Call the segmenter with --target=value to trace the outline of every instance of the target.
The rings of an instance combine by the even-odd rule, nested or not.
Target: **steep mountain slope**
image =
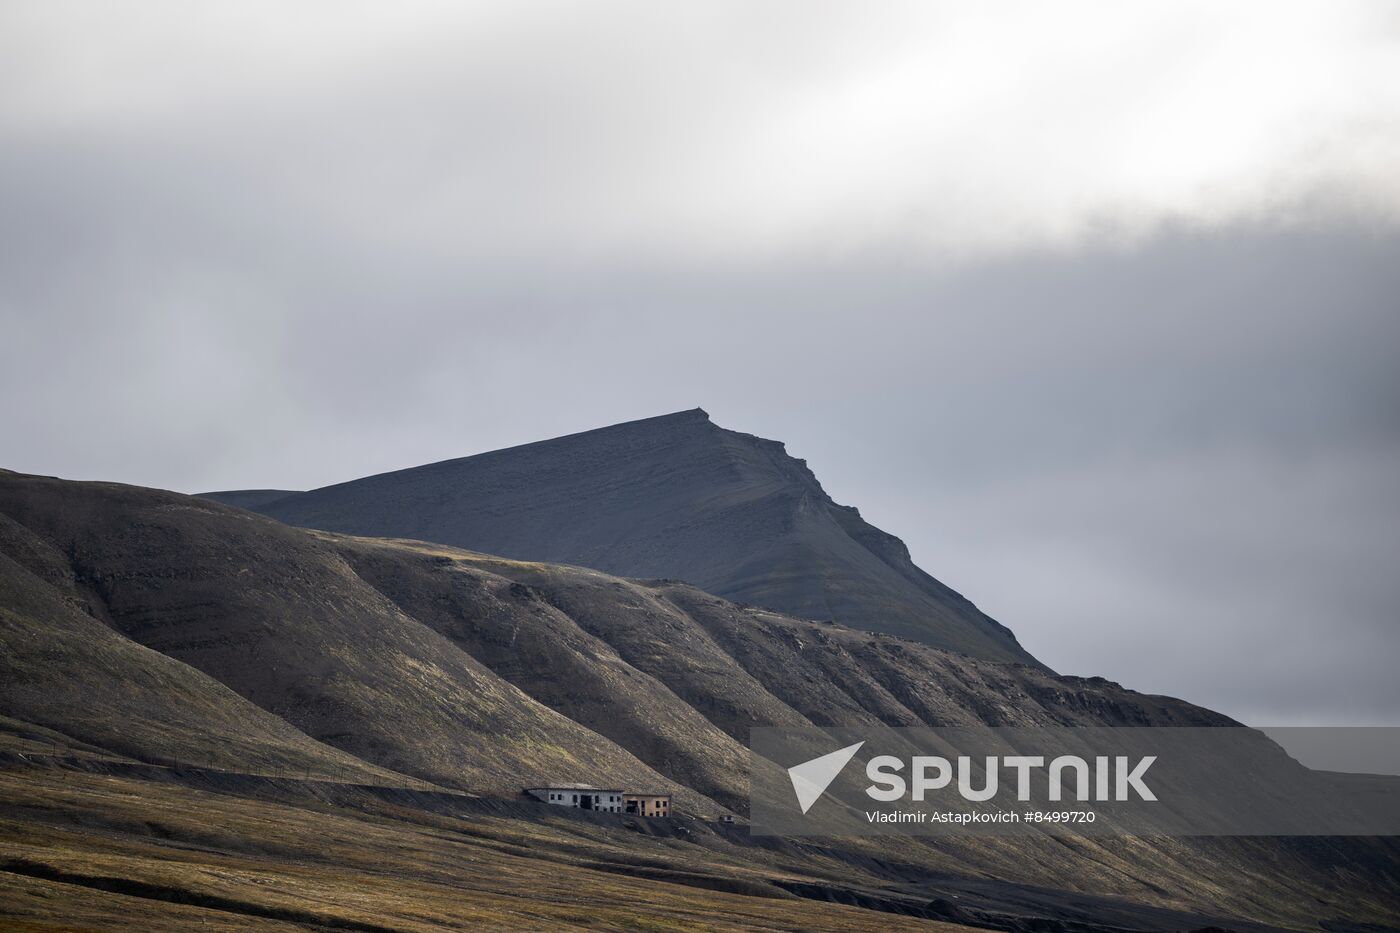
[[[630,753],[525,695],[434,631],[410,618],[357,576],[333,550],[304,533],[249,513],[175,494],[100,483],[77,483],[0,473],[0,514],[25,531],[20,547],[35,539],[58,564],[49,576],[66,574],[83,583],[96,615],[127,640],[125,652],[112,651],[112,678],[131,692],[143,675],[121,665],[132,657],[191,667],[314,739],[366,762],[439,784],[482,792],[517,793],[522,784],[552,780],[619,780],[675,793],[692,808],[713,808],[707,800],[647,768]],[[24,682],[55,683],[80,692],[86,676],[79,651],[58,653],[25,637],[48,635],[44,629],[6,627],[5,648],[21,658],[42,651],[24,680],[0,683],[0,714],[49,723],[31,712],[42,699],[20,689]],[[133,704],[149,704],[148,719],[163,720],[172,713],[160,704],[179,705],[180,694],[163,690],[137,693]],[[74,717],[87,715],[83,696],[63,699]],[[210,722],[211,736],[241,732],[235,723]],[[51,621],[40,606],[24,615],[41,625]],[[181,749],[187,759],[201,750],[194,744]]]
[[[509,812],[511,820],[554,819],[547,807],[511,801],[525,783],[572,779],[673,792],[682,815],[744,810],[750,775],[742,740],[753,725],[1212,724],[1229,720],[1181,701],[1137,694],[1105,681],[1058,677],[1034,665],[981,661],[901,639],[734,605],[684,583],[621,579],[587,569],[504,559],[433,544],[306,531],[205,500],[111,484],[77,483],[0,472],[0,768],[54,757],[58,766],[154,782],[196,781],[218,793],[264,800],[297,796],[311,826],[346,792],[316,779],[376,785],[374,814],[421,822],[423,808],[452,814],[451,825],[428,820],[442,879],[495,872],[500,851],[537,860],[534,870],[550,875],[559,859],[732,892],[781,890],[945,918],[929,907],[934,890],[986,906],[985,927],[1031,929],[1005,917],[1093,919],[1075,930],[1122,928],[1107,919],[1167,908],[1279,921],[1321,916],[1375,917],[1396,901],[1395,845],[1381,842],[1100,839],[906,840],[893,854],[886,839],[849,840],[834,848],[750,838],[742,828],[678,820],[666,845],[639,860],[634,828],[596,816],[610,853],[595,852],[584,826],[512,830],[539,848],[488,834],[485,852],[461,848],[469,801],[459,795],[415,796],[397,788],[431,785],[485,796],[482,813]],[[244,808],[240,825],[210,836],[163,812],[147,813],[146,822],[201,852],[232,844],[270,860],[306,858]],[[0,916],[4,916],[5,851],[15,834],[46,835],[6,820],[105,820],[85,794],[58,804],[40,796],[23,804],[0,803]],[[58,869],[27,841],[13,850],[21,877],[46,881],[75,874],[108,885],[121,859],[95,868],[74,855]],[[176,884],[159,856],[146,868],[152,892],[208,885],[202,869]],[[1165,915],[1140,929],[1184,929],[1180,915]],[[1130,899],[1137,905],[1099,904],[1082,892]],[[138,763],[180,760],[175,775]],[[278,776],[255,781],[225,771]]]
[[[3,633],[15,641],[15,663],[73,624],[123,652],[111,675],[118,682],[140,681],[126,656],[173,666],[188,676],[211,678],[278,724],[372,765],[448,787],[510,795],[532,780],[617,781],[674,792],[690,809],[743,808],[748,790],[747,730],[754,725],[1217,722],[1222,718],[1186,704],[1052,675],[1032,665],[986,663],[889,637],[739,607],[681,583],[628,581],[581,568],[514,561],[418,542],[355,538],[305,531],[206,500],[112,484],[80,483],[0,473],[0,555],[38,569],[27,586],[43,601],[23,615],[30,623]],[[0,714],[62,729],[62,709],[83,709],[80,696],[50,697],[60,712],[39,716],[34,694],[15,695],[24,678],[0,686]],[[25,668],[29,681],[83,683],[82,655],[72,652]],[[234,724],[215,720],[196,733],[218,735]],[[161,753],[198,757],[197,743]]]
[[[384,780],[390,773],[315,741],[207,675],[120,636],[95,616],[68,561],[51,545],[0,514],[0,715],[0,733],[29,737],[39,748],[80,745],[138,759],[196,761],[217,767],[269,773],[297,772],[359,780]]]
[[[720,428],[698,409],[456,460],[384,474],[260,503],[245,493],[217,493],[209,497],[250,507],[290,524],[352,534],[427,540],[523,560],[579,565],[630,577],[680,579],[724,598],[802,617],[897,635],[980,658],[1036,663],[1009,631],[913,563],[902,541],[866,523],[855,509],[833,503],[804,462],[788,456],[780,443]]]

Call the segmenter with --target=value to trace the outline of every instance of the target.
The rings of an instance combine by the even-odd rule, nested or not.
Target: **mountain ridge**
[[[514,560],[427,542],[359,537],[298,529],[247,511],[172,492],[0,472],[0,674],[0,714],[129,756],[144,750],[162,758],[224,764],[223,750],[206,739],[246,723],[243,764],[352,772],[362,779],[387,774],[446,787],[508,795],[530,780],[619,778],[666,789],[688,810],[745,809],[747,794],[747,730],[760,725],[1229,724],[1230,719],[1178,700],[1138,694],[1115,684],[1059,677],[1032,665],[981,661],[901,639],[736,605],[679,581],[623,579],[585,568]],[[150,696],[122,685],[157,684]],[[111,697],[93,707],[84,697]]]
[[[898,635],[985,659],[1041,664],[1020,646],[1012,632],[915,564],[902,540],[864,521],[857,508],[832,501],[805,460],[790,456],[781,442],[719,427],[701,407],[343,482],[258,503],[239,491],[204,494],[215,500],[248,507],[290,524],[351,534],[424,540],[521,559],[582,566],[628,577],[685,580],[724,598],[798,616]]]
[[[1386,840],[1266,842],[1180,839],[907,840],[893,856],[883,840],[852,839],[832,848],[761,839],[698,817],[746,811],[751,761],[742,740],[752,726],[1229,725],[1230,719],[1183,701],[1137,693],[1106,681],[1058,676],[1032,665],[981,660],[892,636],[740,606],[678,581],[624,579],[584,568],[510,559],[433,543],[303,530],[233,507],[164,491],[0,473],[0,783],[24,774],[24,819],[98,821],[92,807],[121,806],[121,832],[169,833],[211,852],[233,844],[272,866],[289,851],[258,819],[276,800],[297,799],[311,826],[331,809],[375,835],[388,806],[397,820],[451,819],[450,840],[512,837],[508,855],[532,860],[522,870],[549,872],[562,855],[670,884],[827,899],[946,919],[928,906],[932,891],[961,891],[988,906],[982,927],[1031,931],[1058,917],[1083,933],[1122,931],[1121,917],[1152,905],[1296,924],[1317,914],[1338,883],[1362,901],[1345,914],[1374,919],[1394,900],[1394,844]],[[617,783],[675,794],[677,821],[654,827],[616,814],[578,818],[520,800],[520,787],[555,780]],[[163,804],[181,781],[216,789],[248,815],[235,834],[205,835]],[[0,864],[0,891],[12,873],[86,864],[89,849],[62,856],[14,839],[27,831],[0,819],[0,854],[25,853]],[[111,775],[125,795],[57,799],[77,771]],[[463,860],[456,842],[437,862],[448,878],[481,878],[483,864]],[[1128,929],[1195,929],[1174,913]],[[474,812],[509,813],[509,826],[484,827]],[[1086,906],[1083,891],[1131,901]],[[372,800],[368,814],[334,801]]]

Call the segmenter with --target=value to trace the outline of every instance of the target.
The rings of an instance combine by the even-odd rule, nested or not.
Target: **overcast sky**
[[[9,0],[0,18],[0,466],[172,488],[307,487],[699,405],[722,425],[783,440],[812,466],[832,495],[908,542],[917,561],[1006,623],[1052,667],[1185,697],[1256,723],[1400,723],[1400,4],[1386,2],[728,3],[76,3]]]

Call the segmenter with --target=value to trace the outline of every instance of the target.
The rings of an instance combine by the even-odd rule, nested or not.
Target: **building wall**
[[[581,797],[588,796],[593,797],[593,810],[599,812],[620,813],[623,809],[623,795],[620,791],[605,790],[590,790],[575,788],[530,788],[525,791],[537,799],[552,805],[576,808],[581,808]]]
[[[669,817],[671,813],[671,799],[669,795],[658,795],[624,794],[624,812],[634,812],[638,815],[649,817]]]

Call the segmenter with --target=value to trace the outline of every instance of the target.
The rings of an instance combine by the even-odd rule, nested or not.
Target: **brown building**
[[[663,794],[624,793],[623,798],[624,812],[647,817],[669,817],[671,813],[671,796]]]

